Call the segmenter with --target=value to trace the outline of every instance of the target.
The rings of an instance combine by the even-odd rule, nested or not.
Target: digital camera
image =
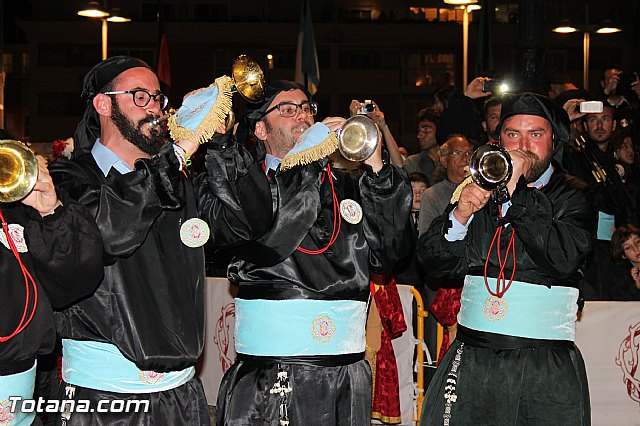
[[[615,92],[619,95],[627,97],[635,93],[630,85],[638,79],[638,75],[634,72],[635,73],[622,73],[618,75],[619,81],[617,84]]]
[[[483,82],[482,92],[490,92],[495,95],[498,95],[509,92],[510,89],[508,84],[506,82],[494,80],[487,80]]]
[[[365,101],[361,103],[361,107],[357,110],[357,114],[359,114],[364,115],[369,114],[375,111],[375,104],[370,100],[365,100]]]

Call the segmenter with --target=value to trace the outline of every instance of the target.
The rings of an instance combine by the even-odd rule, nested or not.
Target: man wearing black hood
[[[247,153],[223,136],[210,142],[206,160],[207,176],[190,177],[186,169],[186,157],[196,150],[197,142],[181,139],[175,144],[168,142],[151,124],[168,104],[156,76],[144,62],[131,57],[116,56],[99,63],[85,76],[83,93],[88,108],[75,134],[74,160],[59,159],[51,167],[52,179],[92,212],[103,239],[104,277],[95,293],[56,315],[56,325],[63,340],[62,399],[89,400],[92,409],[87,412],[64,412],[59,421],[65,425],[129,424],[178,425],[209,425],[210,419],[202,385],[195,375],[195,366],[204,346],[204,294],[205,274],[203,245],[210,236],[217,248],[232,247],[260,235],[271,224],[271,194],[259,167]],[[140,410],[111,412],[97,401],[147,400]]]
[[[507,184],[510,200],[502,204],[492,202],[491,193],[472,182],[463,188],[458,201],[450,205],[444,215],[436,219],[418,242],[418,256],[424,267],[436,276],[464,279],[457,339],[444,358],[427,392],[421,425],[476,425],[480,424],[521,425],[538,424],[589,425],[590,421],[588,389],[583,360],[574,342],[580,270],[592,247],[591,231],[595,222],[594,211],[582,185],[562,172],[560,155],[569,134],[567,114],[545,97],[525,92],[505,101],[498,130],[502,147],[508,150],[513,161],[513,175]]]
[[[246,247],[245,260],[234,260],[229,267],[229,279],[240,286],[236,301],[236,341],[237,361],[226,373],[221,385],[217,404],[219,425],[252,424],[326,426],[344,425],[363,426],[370,424],[372,390],[370,369],[364,358],[365,344],[364,337],[370,272],[390,273],[397,261],[408,255],[414,240],[410,212],[412,200],[411,189],[406,174],[383,158],[380,148],[363,164],[364,170],[345,171],[331,167],[326,156],[335,150],[333,130],[343,124],[344,118],[330,117],[314,125],[316,106],[303,86],[287,81],[275,81],[266,86],[266,99],[247,115],[247,127],[257,138],[257,152],[266,152],[264,166],[277,208],[275,223],[265,235]],[[290,163],[302,152],[305,161]]]

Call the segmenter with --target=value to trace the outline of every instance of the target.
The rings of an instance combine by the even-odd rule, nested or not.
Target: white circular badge
[[[8,224],[8,232],[17,249],[19,253],[24,253],[28,251],[27,245],[24,236],[24,227],[18,224]],[[0,241],[7,249],[11,249],[9,244],[4,230],[0,230]]]
[[[355,201],[350,199],[345,199],[340,202],[340,213],[343,219],[349,223],[354,224],[358,224],[362,219],[363,214],[361,206]]]
[[[182,242],[187,246],[193,248],[200,247],[206,243],[210,236],[210,229],[206,222],[198,218],[192,218],[184,222],[180,229],[180,237]]]

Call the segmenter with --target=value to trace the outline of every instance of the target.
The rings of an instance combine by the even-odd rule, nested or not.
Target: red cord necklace
[[[0,210],[0,219],[2,223],[3,232],[4,232],[11,250],[18,262],[22,271],[24,277],[25,291],[25,303],[21,319],[15,330],[9,336],[0,336],[0,342],[5,342],[13,338],[25,329],[31,321],[35,313],[38,299],[38,290],[35,281],[24,265],[20,257],[19,253],[9,232],[8,225]],[[27,319],[27,313],[29,308],[31,296],[33,298],[33,305]],[[31,294],[30,287],[33,287],[33,297]]]
[[[502,298],[512,284],[515,275],[516,267],[515,232],[512,224],[510,238],[503,261],[501,250],[501,237],[503,226],[500,226],[495,232],[485,260],[484,275],[485,286],[490,295],[485,301],[484,306],[484,313],[486,318],[492,321],[501,320],[506,314],[508,310],[507,302]],[[490,286],[488,280],[488,269],[490,256],[497,241],[497,246],[496,246],[499,268],[498,274],[496,279],[495,292]],[[512,271],[508,283],[505,276],[505,270],[510,254],[512,259]],[[502,218],[502,207],[498,206],[500,218]]]
[[[333,213],[334,217],[332,234],[328,243],[324,248],[316,250],[309,250],[299,246],[296,249],[301,252],[306,254],[315,255],[323,253],[335,242],[340,232],[341,224],[342,219],[339,210],[339,204],[337,196],[335,191],[333,178],[332,176],[330,164],[327,164],[327,167],[324,175],[323,175],[321,183],[324,181],[324,177],[327,176],[331,187],[333,204]]]

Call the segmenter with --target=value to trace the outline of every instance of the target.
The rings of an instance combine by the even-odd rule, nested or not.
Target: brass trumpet
[[[504,203],[509,199],[509,195],[506,186],[512,176],[513,170],[513,162],[508,152],[503,148],[497,145],[489,144],[480,147],[474,151],[471,157],[469,167],[471,178],[477,185],[486,190],[491,190],[493,199],[498,203]]]
[[[364,161],[370,157],[375,151],[379,142],[380,137],[377,125],[371,119],[364,115],[357,115],[348,119],[336,133],[338,141],[338,147],[341,153],[347,160],[354,161]]]
[[[256,103],[261,101],[264,96],[264,87],[265,85],[264,74],[260,66],[256,62],[246,55],[240,55],[234,61],[232,68],[232,92],[237,92],[247,101],[251,103]],[[170,109],[168,113],[150,122],[150,126],[158,126],[169,119],[177,113],[174,109]],[[235,120],[235,116],[232,109],[230,109],[225,122],[226,126],[226,133],[233,127]]]
[[[35,185],[38,174],[38,162],[33,151],[20,141],[12,140],[0,140],[0,202],[4,203],[8,203],[20,200],[29,194]]]

